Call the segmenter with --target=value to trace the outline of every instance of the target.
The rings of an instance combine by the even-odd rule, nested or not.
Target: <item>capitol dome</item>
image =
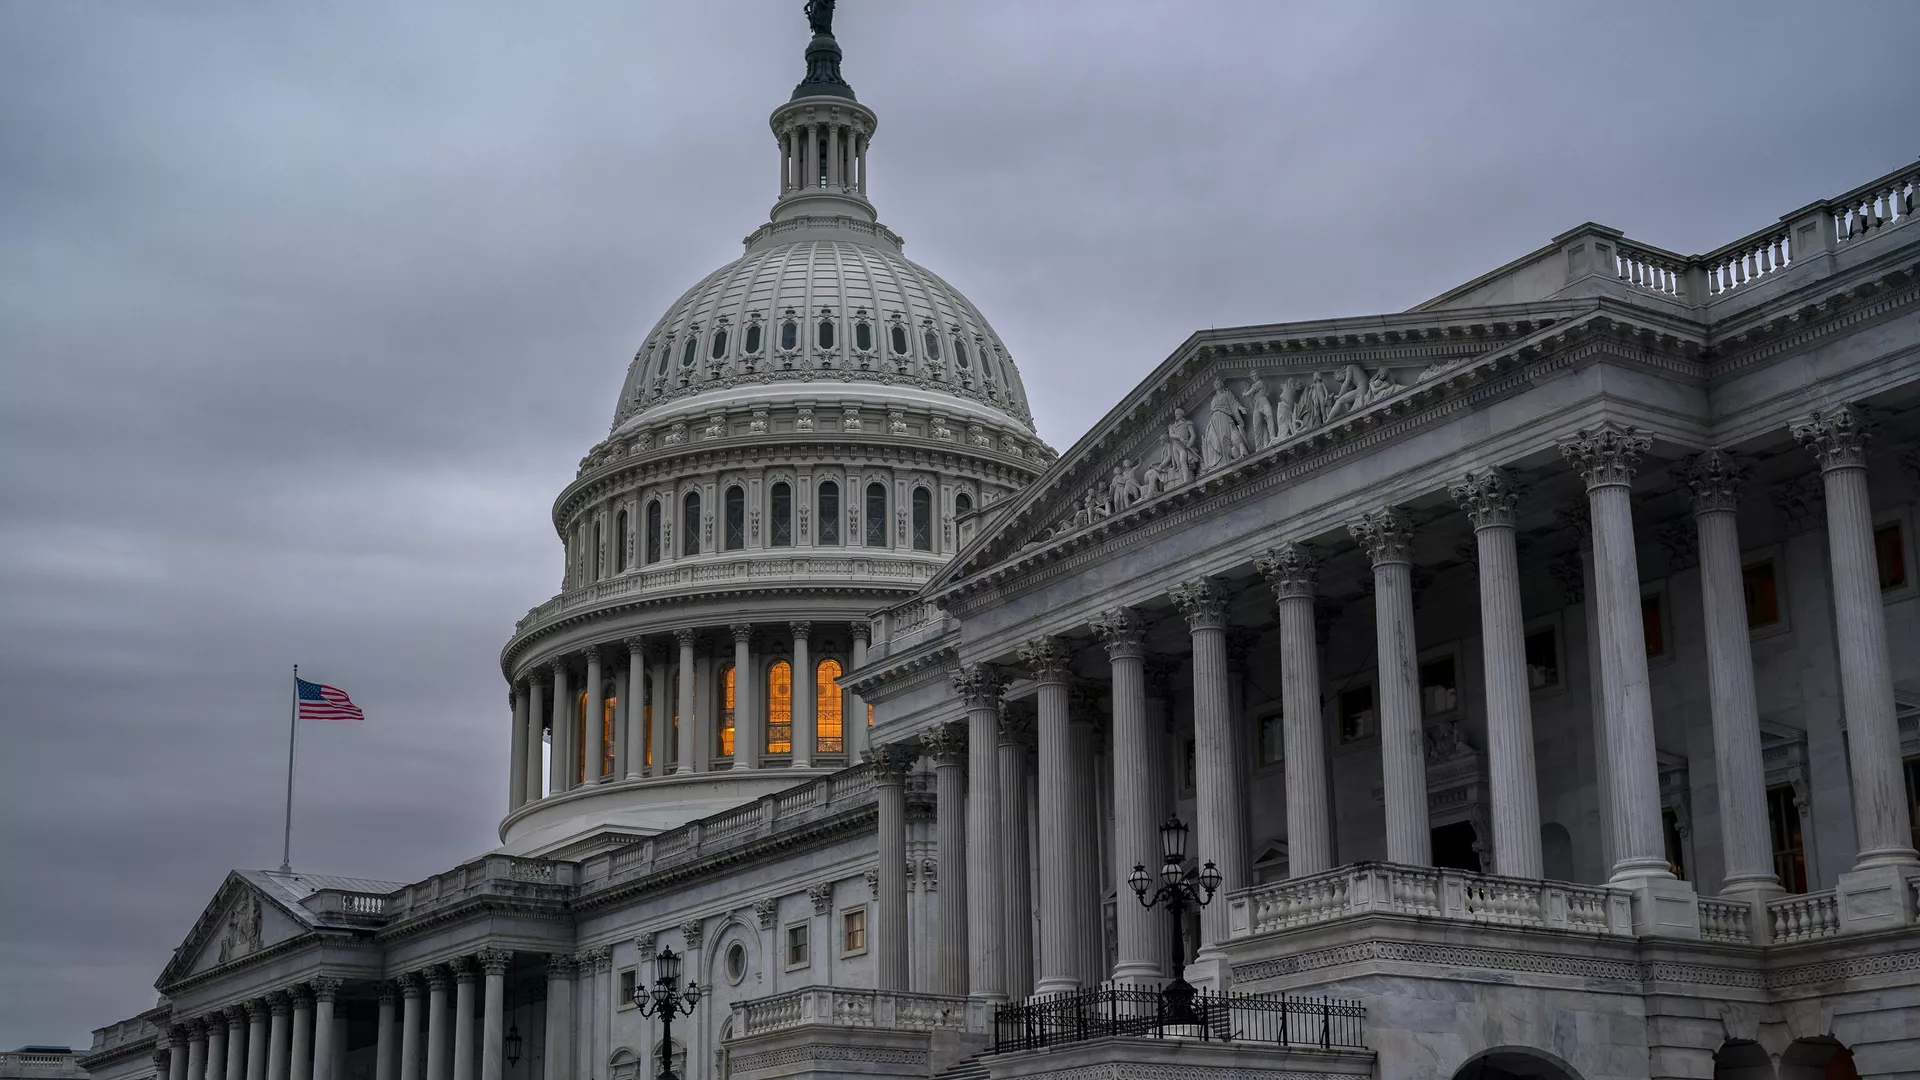
[[[778,193],[768,221],[746,238],[744,254],[697,283],[668,308],[631,360],[608,436],[591,449],[552,509],[565,554],[561,590],[521,619],[501,656],[515,706],[511,798],[500,836],[507,852],[576,857],[740,806],[860,760],[872,712],[838,682],[863,664],[874,613],[909,599],[956,553],[989,508],[1026,487],[1055,456],[1037,437],[1014,359],[978,309],[946,281],[903,256],[901,238],[880,222],[867,195],[868,149],[878,121],[841,77],[829,3],[814,2],[806,78],[769,118],[778,158]]]

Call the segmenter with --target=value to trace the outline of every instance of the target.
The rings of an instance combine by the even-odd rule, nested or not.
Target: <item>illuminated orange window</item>
[[[874,715],[874,708],[872,704],[866,704],[866,723],[869,728],[873,727]]]
[[[792,725],[792,668],[787,660],[778,660],[768,670],[766,752],[770,754],[790,754]]]
[[[653,751],[653,711],[651,702],[643,706],[643,730],[644,762],[646,766],[650,767],[654,764]]]
[[[735,668],[731,663],[723,667],[721,674],[721,713],[718,728],[718,756],[729,757],[734,755],[736,697]]]
[[[615,769],[615,751],[617,739],[616,728],[619,716],[618,697],[611,695],[605,698],[602,721],[602,774],[612,774]]]
[[[837,681],[843,670],[837,660],[823,658],[816,667],[817,753],[839,753],[844,749],[842,692]]]
[[[587,695],[583,689],[576,696],[573,742],[573,774],[576,783],[584,783],[586,779],[586,735]]]

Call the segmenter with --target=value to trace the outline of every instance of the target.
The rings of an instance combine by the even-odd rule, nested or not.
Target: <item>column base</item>
[[[1637,936],[1697,940],[1701,937],[1698,896],[1689,883],[1671,878],[1647,878],[1636,881],[1616,883],[1612,887],[1626,891],[1630,894],[1633,931]]]
[[[1743,903],[1749,907],[1749,925],[1752,944],[1759,945],[1772,944],[1772,926],[1767,904],[1771,900],[1787,893],[1774,877],[1770,876],[1726,883],[1719,895],[1721,899]]]
[[[1075,992],[1081,989],[1080,983],[1074,979],[1044,978],[1035,986],[1032,997],[1042,997],[1054,994]]]
[[[1920,877],[1920,866],[1905,864],[1858,869],[1840,875],[1835,888],[1841,932],[1845,933],[1911,925],[1915,920],[1913,892],[1909,882]]]

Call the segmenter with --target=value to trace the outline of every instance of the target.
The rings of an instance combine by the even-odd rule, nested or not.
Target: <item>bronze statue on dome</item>
[[[832,36],[832,20],[835,0],[807,0],[804,7],[811,31],[817,36]]]

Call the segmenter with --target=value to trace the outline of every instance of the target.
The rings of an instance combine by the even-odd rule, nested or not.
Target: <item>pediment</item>
[[[307,924],[282,906],[280,902],[246,880],[239,872],[230,873],[167,965],[159,983],[163,986],[254,955],[307,932]]]

